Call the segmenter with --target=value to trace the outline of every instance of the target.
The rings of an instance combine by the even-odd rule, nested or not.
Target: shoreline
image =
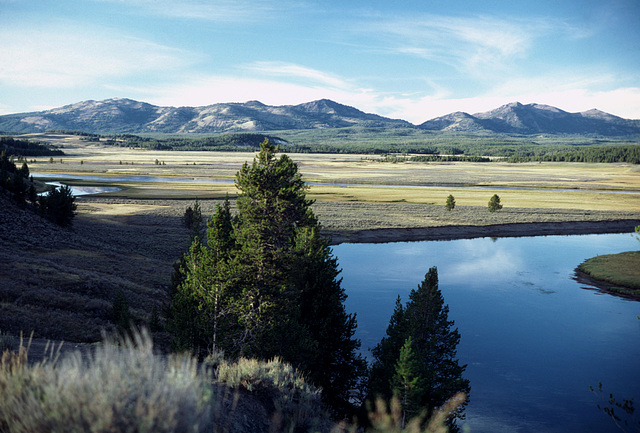
[[[583,221],[519,223],[500,224],[479,226],[467,225],[456,225],[414,228],[387,228],[352,231],[327,231],[323,233],[330,238],[330,245],[336,245],[344,243],[378,243],[424,241],[442,241],[488,237],[519,237],[561,235],[576,235],[618,233],[632,233],[635,226],[640,225],[640,219],[625,219],[621,220]]]
[[[583,271],[577,266],[574,271],[574,280],[581,284],[589,285],[595,287],[595,289],[588,287],[583,287],[584,289],[595,290],[611,295],[633,300],[640,301],[640,291],[629,287],[599,279],[593,277],[589,274]]]

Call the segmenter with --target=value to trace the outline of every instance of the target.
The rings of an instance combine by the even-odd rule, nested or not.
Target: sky
[[[122,97],[164,106],[202,106],[218,103],[257,100],[269,105],[293,105],[325,98],[368,112],[418,123],[456,111],[475,113],[487,111],[511,102],[547,104],[574,113],[596,108],[625,118],[640,119],[640,0],[491,0],[320,0],[0,0],[0,114],[38,111],[83,101]]]

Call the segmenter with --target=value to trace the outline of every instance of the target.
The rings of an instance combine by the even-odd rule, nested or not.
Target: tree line
[[[43,143],[20,139],[16,139],[12,137],[0,137],[0,151],[4,151],[8,155],[23,156],[21,157],[30,156],[58,156],[65,155],[63,151],[54,147],[51,145]]]
[[[405,395],[405,409],[409,415],[419,415],[418,407],[431,413],[458,392],[468,393],[470,384],[461,377],[466,366],[460,366],[455,358],[455,348],[459,340],[438,288],[436,268],[429,271],[423,283],[400,314],[397,310],[391,320],[388,335],[374,354],[376,367],[371,369],[359,352],[360,341],[354,337],[357,324],[355,314],[348,314],[343,303],[347,296],[339,278],[340,269],[327,240],[320,236],[320,224],[311,209],[312,201],[306,198],[307,188],[295,163],[285,154],[278,157],[276,147],[266,139],[252,163],[245,163],[236,176],[235,182],[239,192],[234,213],[227,198],[207,221],[205,231],[198,202],[185,211],[184,223],[190,229],[192,244],[176,266],[172,280],[171,303],[167,311],[167,328],[173,336],[175,350],[188,350],[201,357],[211,356],[228,358],[251,357],[265,360],[278,357],[303,372],[309,381],[323,390],[323,398],[337,416],[353,416],[362,400]],[[394,349],[406,346],[403,357]],[[416,384],[408,391],[405,384]]]
[[[130,134],[120,134],[102,137],[103,144],[124,147],[131,147],[156,150],[199,151],[240,151],[255,150],[259,149],[260,143],[267,139],[273,142],[287,143],[286,141],[276,137],[255,133],[233,133],[215,136],[196,138],[190,138],[172,137],[162,138],[146,137]]]
[[[640,164],[640,145],[613,146],[600,146],[588,147],[577,150],[562,152],[551,152],[540,155],[514,155],[507,158],[506,161],[515,163],[522,162],[542,161],[545,162],[577,162],[600,163],[615,163],[622,162],[636,164]]]

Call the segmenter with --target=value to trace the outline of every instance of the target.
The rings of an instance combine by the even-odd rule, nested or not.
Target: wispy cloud
[[[320,86],[338,89],[350,89],[353,87],[347,81],[333,74],[315,69],[310,68],[297,64],[273,61],[258,61],[242,66],[241,68],[258,74],[281,78],[290,82],[295,81],[300,81],[311,87]]]
[[[22,29],[18,32],[9,25],[0,29],[0,38],[3,42],[0,48],[0,83],[28,87],[64,88],[100,83],[107,79],[122,77],[153,71],[162,71],[173,70],[194,60],[194,55],[184,51],[120,33],[117,38],[113,36],[114,30],[96,27],[86,28],[61,23],[28,30]]]
[[[221,22],[253,22],[274,17],[287,7],[294,7],[293,2],[284,2],[280,3],[267,0],[93,0],[97,2],[118,3],[136,9],[146,14],[150,13],[171,18],[182,18]]]
[[[411,17],[396,16],[386,17],[374,17],[359,25],[353,26],[356,31],[367,33],[371,37],[377,38],[380,47],[390,53],[410,55],[445,64],[472,75],[482,74],[487,69],[495,70],[503,67],[517,58],[527,55],[537,37],[551,30],[553,25],[549,20],[537,19],[505,18],[490,16],[456,17],[439,15],[422,15]]]

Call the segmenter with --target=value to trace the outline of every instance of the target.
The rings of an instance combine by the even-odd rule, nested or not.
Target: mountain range
[[[403,120],[388,118],[374,114],[366,113],[355,108],[324,99],[296,105],[270,106],[257,101],[242,103],[220,103],[199,107],[163,107],[123,98],[114,98],[101,101],[85,101],[45,111],[4,115],[0,116],[0,131],[15,133],[41,132],[49,130],[70,130],[94,133],[214,133],[333,128],[342,128],[352,126],[386,128],[416,128],[433,131],[449,131],[474,133],[539,134],[568,134],[611,137],[620,136],[640,135],[640,120],[625,119],[597,110],[591,110],[579,113],[570,113],[548,105],[511,103],[487,112],[474,114],[456,112],[415,125]]]

